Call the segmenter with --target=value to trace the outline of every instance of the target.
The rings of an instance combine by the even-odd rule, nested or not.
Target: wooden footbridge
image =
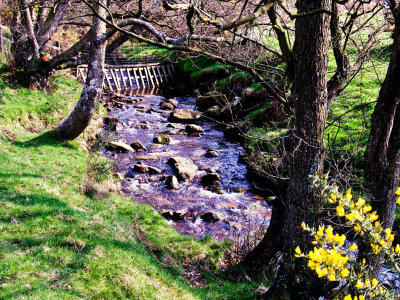
[[[158,56],[148,56],[141,60],[115,59],[107,55],[103,72],[104,72],[104,80],[103,87],[111,90],[112,91],[123,91],[136,90],[146,88],[156,88],[165,87],[172,84],[175,78],[175,68],[173,63],[169,62],[160,62],[161,58]],[[88,67],[87,65],[81,65],[77,67],[77,74],[84,81],[86,80]]]
[[[164,87],[174,82],[175,69],[173,63],[149,63],[147,64],[123,65],[105,65],[104,70],[104,87],[114,91],[136,90],[141,88]],[[87,65],[80,65],[78,68],[78,74],[85,82],[87,75]]]

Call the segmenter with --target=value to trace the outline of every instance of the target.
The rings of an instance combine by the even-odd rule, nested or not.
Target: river
[[[271,212],[263,197],[253,192],[252,185],[246,177],[246,165],[239,161],[239,154],[245,151],[239,144],[228,142],[225,138],[217,123],[201,118],[195,122],[204,132],[188,134],[185,128],[187,124],[167,121],[171,111],[160,109],[160,103],[172,97],[178,104],[177,109],[195,109],[195,98],[187,95],[179,96],[158,90],[155,94],[106,95],[107,99],[113,98],[113,102],[108,101],[108,118],[116,124],[112,136],[128,144],[138,141],[147,149],[136,152],[119,152],[109,148],[103,154],[117,162],[120,172],[125,175],[122,181],[122,191],[131,197],[135,202],[150,204],[163,215],[167,222],[179,232],[183,234],[201,238],[207,235],[218,241],[229,239],[235,241],[252,236],[262,235],[268,226]],[[193,179],[188,182],[180,181],[178,189],[168,189],[164,183],[168,177],[176,173],[167,162],[172,157],[191,159],[198,168]],[[202,178],[209,173],[219,175],[220,181],[211,186],[205,186],[202,182]],[[156,171],[143,173],[135,171],[135,166],[139,164],[154,167]],[[154,138],[160,135],[172,139],[166,144],[154,143]],[[214,157],[206,157],[207,152],[213,151]]]

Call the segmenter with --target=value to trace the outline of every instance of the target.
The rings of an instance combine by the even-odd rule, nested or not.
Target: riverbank
[[[104,194],[100,197],[96,197],[86,189],[88,158],[86,138],[96,133],[95,127],[88,131],[86,136],[71,142],[62,142],[50,132],[66,116],[79,97],[81,87],[75,80],[58,75],[52,79],[53,94],[29,91],[18,86],[8,79],[4,65],[0,82],[0,199],[0,225],[2,233],[0,237],[0,298],[43,299],[49,298],[66,299],[92,298],[97,299],[125,298],[170,299],[252,299],[257,295],[255,283],[246,284],[227,281],[215,271],[229,263],[228,245],[217,243],[208,238],[201,240],[179,235],[166,221],[149,206],[134,204],[130,198],[121,195],[114,179],[108,178],[102,183]]]

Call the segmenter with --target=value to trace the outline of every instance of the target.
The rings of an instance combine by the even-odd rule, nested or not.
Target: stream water
[[[185,132],[185,124],[167,122],[171,111],[160,110],[160,103],[166,99],[161,92],[154,95],[111,95],[114,101],[109,101],[109,116],[116,124],[113,136],[129,145],[137,140],[146,147],[147,151],[120,153],[111,149],[105,150],[105,156],[116,160],[120,170],[125,176],[122,182],[122,190],[133,198],[135,202],[150,204],[164,216],[169,224],[181,233],[199,238],[208,235],[218,241],[222,241],[227,238],[232,240],[265,230],[268,226],[271,212],[263,198],[253,192],[251,184],[246,177],[246,165],[239,162],[239,153],[245,151],[238,144],[229,142],[225,139],[222,131],[217,128],[217,124],[201,118],[196,124],[202,126],[203,132],[199,134],[189,134]],[[194,179],[189,182],[179,182],[179,189],[168,189],[165,184],[167,176],[176,174],[167,162],[170,157],[181,157],[191,159],[198,168]],[[195,109],[195,98],[188,96],[177,96],[171,97],[179,102],[177,108]],[[211,188],[204,186],[201,182],[202,177],[209,173],[217,173],[220,177],[220,184]],[[161,169],[160,174],[139,173],[134,170],[134,165],[141,161],[143,164]],[[158,144],[153,142],[154,138],[162,134],[168,134],[172,140],[169,144]],[[217,157],[205,157],[207,149],[212,149],[220,155]]]

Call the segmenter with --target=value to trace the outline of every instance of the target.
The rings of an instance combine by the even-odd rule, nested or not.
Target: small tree
[[[89,124],[96,110],[102,91],[103,82],[104,76],[103,69],[105,54],[105,49],[106,41],[105,37],[106,29],[106,24],[101,19],[94,15],[93,20],[93,26],[91,30],[89,53],[88,75],[79,100],[77,104],[66,120],[56,129],[62,138],[69,139],[74,139],[82,133]],[[106,1],[104,0],[96,5],[96,10],[99,17],[105,18],[106,14],[106,8],[105,10]]]

